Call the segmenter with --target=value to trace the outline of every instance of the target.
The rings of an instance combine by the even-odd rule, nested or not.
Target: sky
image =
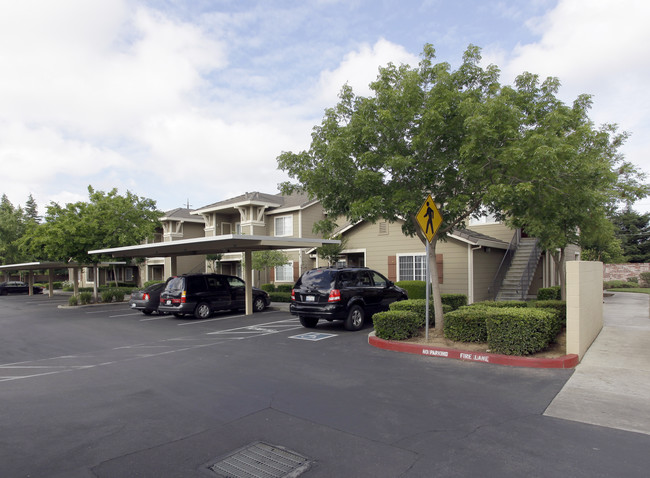
[[[632,135],[620,152],[650,177],[650,31],[650,3],[646,0],[56,0],[0,0],[0,191],[16,206],[23,206],[31,193],[43,216],[47,204],[88,201],[88,186],[107,192],[115,188],[155,200],[160,211],[189,206],[194,209],[247,192],[278,193],[278,184],[289,179],[277,166],[276,158],[284,151],[308,150],[313,127],[321,122],[325,109],[336,105],[340,88],[347,82],[357,95],[370,95],[369,84],[387,63],[417,65],[425,42],[435,45],[436,59],[457,68],[468,45],[480,46],[484,63],[500,67],[502,84],[512,84],[517,75],[525,71],[561,79],[560,99],[569,104],[581,93],[594,95],[590,116],[595,124],[614,123]],[[639,212],[650,211],[649,197],[634,205]]]

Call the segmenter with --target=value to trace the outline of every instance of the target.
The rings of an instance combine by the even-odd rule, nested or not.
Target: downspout
[[[473,251],[478,250],[482,248],[482,246],[471,247],[471,244],[468,244],[468,304],[472,304],[474,301],[474,270]]]

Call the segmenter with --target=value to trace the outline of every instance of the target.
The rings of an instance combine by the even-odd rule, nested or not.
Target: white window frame
[[[397,281],[406,280],[426,280],[426,253],[412,253],[410,254],[397,254],[397,262],[396,267],[397,271]],[[407,258],[413,259],[413,268],[410,277],[403,277],[401,270],[401,261]],[[421,277],[416,277],[415,257],[419,257],[423,267],[421,271]]]
[[[287,216],[280,216],[274,218],[274,235],[277,237],[284,237],[293,236],[293,218],[292,214]],[[280,233],[278,232],[279,228],[278,227],[279,221],[281,221],[282,227]]]
[[[281,266],[276,266],[274,269],[275,278],[275,282],[287,282],[294,283],[293,274],[293,261],[290,262]]]

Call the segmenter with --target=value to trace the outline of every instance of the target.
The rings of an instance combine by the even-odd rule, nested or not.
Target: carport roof
[[[324,244],[339,244],[341,241],[310,238],[301,238],[245,235],[238,235],[230,234],[189,239],[167,242],[161,242],[89,251],[89,254],[110,254],[116,257],[144,257],[177,256],[237,252],[278,249],[286,249],[319,247]]]
[[[74,262],[52,262],[44,261],[42,262],[34,262],[4,265],[0,265],[0,270],[34,270],[67,268],[82,267],[88,267],[94,264],[81,264]],[[121,265],[127,264],[124,262],[103,262],[96,265],[102,266]]]

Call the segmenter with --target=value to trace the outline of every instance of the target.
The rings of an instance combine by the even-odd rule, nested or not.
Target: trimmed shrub
[[[164,282],[165,281],[155,280],[148,280],[150,281],[146,281],[143,285],[143,288],[146,288],[150,286],[151,285]]]
[[[71,306],[77,306],[78,304],[78,297],[73,295],[69,297],[68,301],[68,305]]]
[[[390,310],[404,310],[416,313],[421,318],[421,327],[426,327],[426,299],[409,299],[407,300],[397,301],[390,304],[389,307]],[[430,301],[429,314],[429,324],[431,327],[435,325],[435,314],[432,300]],[[451,305],[443,304],[443,314],[445,314],[452,311]]]
[[[639,280],[639,277],[635,276],[632,276],[627,278],[627,282],[630,282],[638,284]]]
[[[463,342],[487,342],[486,318],[491,314],[491,309],[486,307],[481,307],[465,306],[453,311],[445,314],[444,327],[444,336],[451,340]]]
[[[553,310],[556,314],[556,319],[557,323],[555,328],[555,332],[552,333],[553,336],[552,339],[554,342],[556,336],[566,327],[566,301],[556,300],[543,300],[538,301],[534,301],[529,303],[530,307],[543,309],[548,310]]]
[[[279,292],[291,292],[293,288],[293,284],[280,284],[276,286],[276,291]]]
[[[276,288],[274,284],[270,283],[266,283],[268,284],[263,284],[259,287],[263,290],[269,293],[274,292],[275,292]]]
[[[80,292],[79,295],[79,303],[82,305],[90,304],[92,301],[92,292],[86,291],[84,292]]]
[[[628,288],[635,288],[640,286],[643,287],[643,280],[641,277],[641,283],[638,285],[634,283],[618,280],[607,281],[603,283],[603,289]]]
[[[426,299],[426,285],[425,281],[415,280],[411,281],[399,281],[395,283],[399,287],[407,291],[408,297],[410,299]]]
[[[105,290],[101,292],[101,301],[104,303],[109,303],[113,301],[113,291],[111,290]]]
[[[480,307],[503,308],[507,308],[511,307],[520,308],[524,308],[528,307],[528,303],[525,301],[516,301],[484,301],[475,303],[469,306],[472,307]]]
[[[650,287],[650,272],[642,272],[639,277],[639,283],[640,287],[646,288]]]
[[[561,286],[552,286],[554,287],[541,288],[538,290],[537,297],[538,300],[561,300]]]
[[[289,292],[269,292],[269,295],[272,302],[291,302],[291,293]]]
[[[126,294],[125,294],[124,290],[120,289],[116,289],[112,291],[112,295],[115,302],[123,302]]]
[[[451,310],[456,310],[463,306],[467,306],[468,299],[466,295],[462,294],[441,294],[441,298],[443,305],[448,305],[453,309]]]
[[[404,340],[412,337],[416,335],[421,327],[421,318],[414,312],[406,310],[391,310],[376,313],[372,317],[376,336],[382,339],[389,340]]]
[[[545,349],[555,337],[553,334],[557,323],[556,312],[537,308],[505,308],[501,309],[492,309],[493,313],[486,319],[487,341],[491,351],[508,355],[529,355]]]

